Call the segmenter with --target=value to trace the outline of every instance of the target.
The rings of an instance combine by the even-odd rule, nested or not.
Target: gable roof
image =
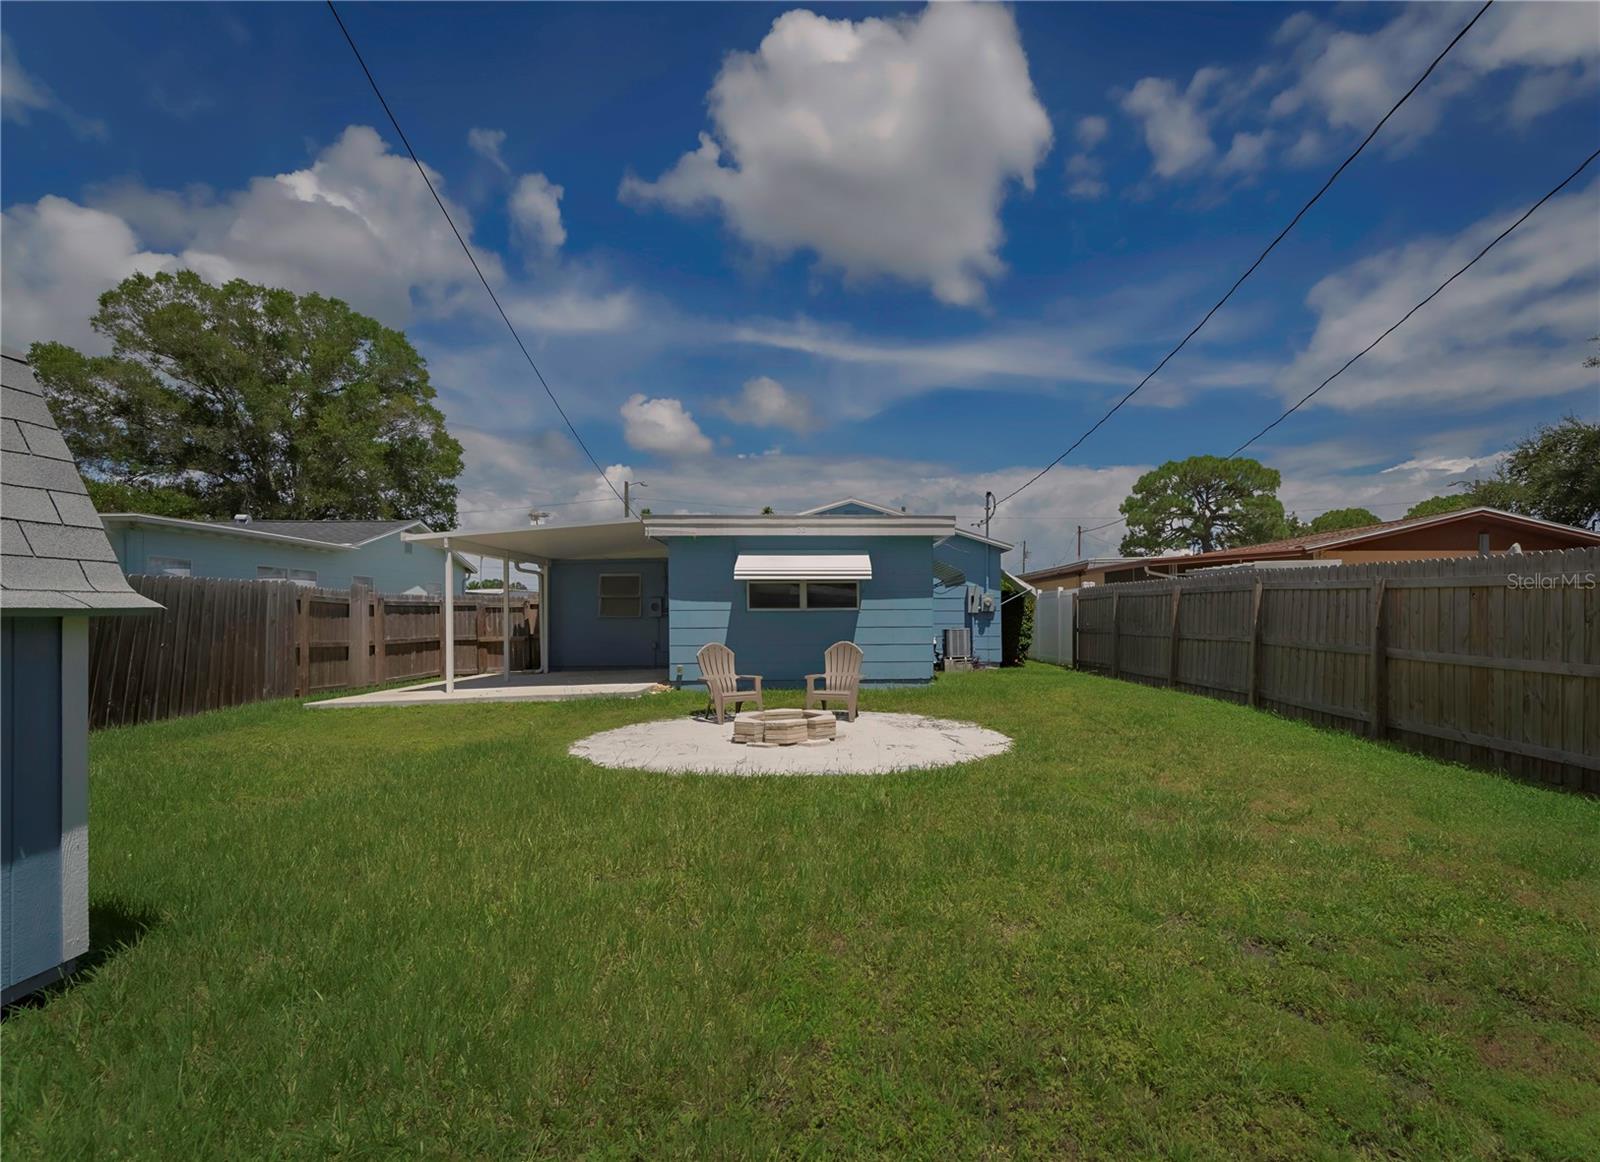
[[[425,533],[431,531],[422,520],[363,521],[359,520],[253,520],[247,522],[185,519],[133,512],[103,514],[101,518],[106,527],[126,525],[150,525],[205,534],[223,535],[290,544],[300,547],[331,551],[347,551],[357,549],[392,535],[416,531]],[[476,567],[458,552],[458,562],[470,572],[478,572]]]
[[[1569,536],[1575,546],[1600,545],[1600,532],[1580,528],[1484,506],[1475,506],[1442,514],[1399,519],[1353,528],[1320,533],[1306,533],[1273,541],[1194,554],[1139,558],[1141,564],[1180,563],[1186,565],[1249,560],[1258,558],[1294,556],[1386,537],[1399,533],[1461,522],[1470,524],[1487,518],[1529,530]]]
[[[0,504],[4,517],[0,535],[0,604],[5,614],[59,615],[160,610],[161,605],[135,593],[127,583],[71,454],[59,431],[31,368],[21,356],[6,352],[0,355],[0,430]]]
[[[799,512],[796,516],[858,515],[862,514],[835,514],[835,510],[847,508],[862,508],[874,513],[897,518],[909,518],[910,514],[903,509],[897,509],[853,497],[848,497]],[[1006,551],[1014,547],[1012,543],[992,538],[956,527],[952,534]]]

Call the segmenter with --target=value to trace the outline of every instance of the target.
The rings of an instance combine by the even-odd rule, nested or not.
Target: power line
[[[1227,291],[1183,338],[1147,375],[1065,450],[1036,474],[996,502],[996,506],[1009,500],[1041,478],[1074,451],[1140,391],[1207,323],[1328,190],[1350,164],[1359,156],[1392,116],[1406,103],[1441,62],[1493,4],[1494,0],[1486,0],[1482,7],[1456,34],[1419,77],[1336,169]]]
[[[525,359],[575,440],[619,501],[622,497],[584,441],[536,364],[456,225],[381,90],[332,0],[326,0],[327,6],[388,118],[411,158],[418,172]]]
[[[1479,251],[1475,256],[1409,310],[1396,322],[1288,409],[1232,452],[1229,457],[1235,456],[1285,420],[1362,357],[1369,352],[1442,292],[1565,187],[1578,177],[1600,154],[1600,150],[1596,150],[1565,178]]]

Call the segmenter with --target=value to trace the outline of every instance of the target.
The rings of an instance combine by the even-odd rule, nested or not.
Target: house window
[[[600,574],[598,580],[599,604],[599,616],[603,618],[637,618],[642,616],[642,575],[634,573],[628,574]]]
[[[859,583],[854,581],[774,581],[774,582],[747,582],[747,602],[749,610],[853,610],[859,608]]]
[[[161,576],[181,576],[186,577],[192,575],[191,560],[161,556],[152,556],[147,558],[147,574]]]
[[[375,586],[373,578],[369,576],[360,576],[358,575],[351,578],[352,586],[364,586],[370,590],[374,590]]]
[[[318,576],[317,572],[313,570],[294,569],[265,565],[258,565],[256,572],[257,579],[289,580],[306,587],[315,586]]]

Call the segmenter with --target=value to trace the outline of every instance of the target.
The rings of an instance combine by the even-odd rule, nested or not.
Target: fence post
[[[346,685],[352,687],[370,684],[370,663],[369,659],[370,627],[368,609],[368,589],[364,586],[352,583],[348,597],[349,610],[347,635],[347,664]]]
[[[1370,727],[1372,737],[1380,740],[1387,732],[1387,678],[1385,605],[1386,581],[1380,577],[1373,581],[1371,650],[1369,684],[1372,701]]]
[[[297,671],[297,696],[303,697],[309,696],[311,638],[311,610],[310,591],[303,589],[295,595],[295,628]]]
[[[388,667],[386,613],[386,601],[382,594],[374,593],[373,598],[374,617],[373,632],[374,653],[372,671],[372,680],[375,685],[385,683],[388,679]]]
[[[1120,679],[1120,632],[1118,610],[1120,595],[1114,591],[1111,600],[1111,650],[1112,676]]]
[[[1252,587],[1247,687],[1249,705],[1253,707],[1258,705],[1260,628],[1260,616],[1263,592],[1262,583],[1258,576]]]
[[[1168,681],[1169,687],[1175,688],[1178,683],[1179,631],[1179,611],[1182,592],[1181,585],[1174,581],[1171,603],[1170,621]]]

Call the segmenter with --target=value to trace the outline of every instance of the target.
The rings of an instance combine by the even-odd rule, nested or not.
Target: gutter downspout
[[[442,665],[445,693],[452,694],[455,688],[455,660],[454,655],[455,643],[454,620],[453,581],[454,556],[450,549],[449,538],[443,540],[444,556],[443,638],[443,652]]]

